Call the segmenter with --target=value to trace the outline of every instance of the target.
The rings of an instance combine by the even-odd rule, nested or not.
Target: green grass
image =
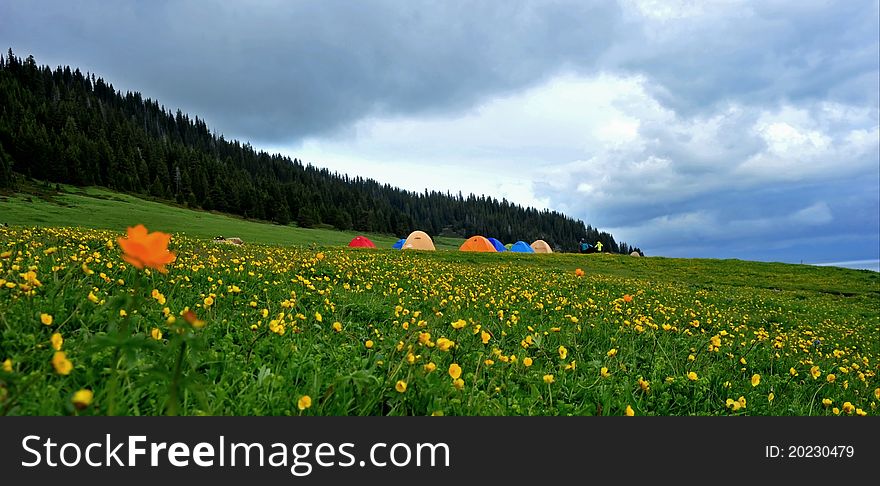
[[[347,234],[256,223],[209,213],[194,212],[93,189],[54,196],[54,202],[19,195],[0,202],[4,219],[16,225],[0,231],[0,415],[126,414],[249,415],[424,415],[621,415],[630,407],[637,415],[877,415],[880,393],[880,274],[871,271],[733,260],[646,258],[601,254],[490,254],[349,249]],[[170,248],[178,255],[166,274],[138,270],[124,263],[116,239],[135,221],[174,233]],[[208,239],[218,233],[241,236],[251,243],[242,247],[211,244]],[[92,403],[78,411],[70,400],[79,389],[94,391]],[[51,341],[56,333],[64,339],[60,347],[73,368],[67,375]],[[187,324],[184,309],[191,309],[205,326]],[[300,411],[298,401],[311,396],[312,406]],[[461,367],[460,382],[453,382],[452,364]],[[309,246],[321,234],[322,247]],[[444,338],[456,343],[444,349]]]
[[[302,228],[248,220],[230,215],[178,207],[165,203],[148,200],[95,187],[79,188],[72,186],[62,186],[62,192],[34,190],[32,194],[14,194],[0,198],[0,221],[13,225],[53,227],[68,226],[117,230],[140,223],[152,230],[186,234],[195,238],[210,239],[220,235],[227,237],[240,237],[247,243],[298,246],[335,246],[346,245],[359,233],[351,231],[344,232],[335,230]],[[457,250],[464,240],[460,239],[440,237],[435,239],[435,246],[439,249]],[[396,236],[366,233],[378,247],[389,248],[398,240]]]

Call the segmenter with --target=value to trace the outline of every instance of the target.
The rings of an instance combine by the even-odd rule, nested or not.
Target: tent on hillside
[[[391,247],[394,249],[402,249],[403,246],[406,240],[407,239],[400,239]]]
[[[406,249],[427,250],[434,251],[435,247],[431,238],[425,232],[419,231],[414,231],[407,237],[401,249]]]
[[[642,256],[636,251],[632,251],[630,254],[630,256],[638,257]]]
[[[498,239],[490,237],[488,240],[494,247],[497,252],[502,252],[507,251],[507,249]]]
[[[534,253],[534,250],[529,244],[522,241],[518,241],[510,247],[509,252],[527,253]]]
[[[532,243],[531,246],[535,253],[551,253],[553,252],[549,244],[544,241],[539,239]]]
[[[508,251],[512,248],[513,244],[511,243],[507,243],[509,244],[504,245],[505,247]]]
[[[482,236],[476,235],[465,241],[459,248],[460,251],[479,252],[496,252],[497,250],[489,240]]]
[[[377,246],[373,242],[366,237],[362,236],[357,236],[353,238],[349,244],[349,247],[375,248]]]

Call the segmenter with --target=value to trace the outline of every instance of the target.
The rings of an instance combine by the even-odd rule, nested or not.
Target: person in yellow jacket
[[[601,241],[598,241],[595,246],[600,253],[602,250],[602,245]]]

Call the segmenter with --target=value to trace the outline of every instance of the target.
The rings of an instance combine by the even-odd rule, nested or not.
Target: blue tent
[[[522,241],[517,241],[510,249],[511,252],[530,253],[535,253],[531,246],[527,243]]]
[[[394,249],[401,249],[404,244],[406,240],[407,239],[400,239],[391,247]]]
[[[494,247],[498,252],[502,252],[507,251],[506,247],[497,239],[489,237],[488,240]]]

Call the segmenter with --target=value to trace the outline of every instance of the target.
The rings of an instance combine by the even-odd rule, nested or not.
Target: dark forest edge
[[[426,191],[421,193],[404,190],[374,180],[340,174],[278,154],[271,154],[211,132],[204,120],[169,110],[137,92],[122,93],[99,77],[68,67],[38,66],[33,57],[18,59],[10,49],[5,57],[0,55],[0,187],[14,187],[17,177],[82,186],[103,186],[117,191],[175,202],[191,208],[219,211],[254,219],[308,227],[331,226],[339,230],[391,234],[404,237],[416,228],[434,236],[467,237],[476,234],[496,237],[505,242],[545,240],[556,250],[576,251],[582,237],[592,244],[600,241],[607,252],[627,253],[640,250],[623,242],[616,242],[612,235],[558,212],[525,207],[491,197]]]

